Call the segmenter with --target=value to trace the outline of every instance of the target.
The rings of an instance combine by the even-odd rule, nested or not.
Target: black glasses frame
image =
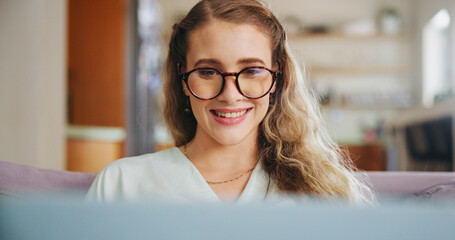
[[[224,88],[226,82],[225,77],[230,76],[235,76],[235,81],[236,87],[239,93],[243,96],[249,99],[258,99],[263,97],[269,93],[273,87],[276,81],[282,74],[282,72],[277,72],[264,67],[247,67],[238,72],[227,72],[223,73],[218,70],[214,68],[196,68],[188,72],[181,74],[180,77],[186,84],[188,89],[193,96],[201,100],[211,100],[219,96],[222,92]],[[222,76],[222,85],[220,91],[214,97],[210,98],[202,98],[198,96],[193,92],[189,86],[188,82],[189,76],[192,72],[199,70],[204,70],[202,69],[207,69],[216,71],[218,73]],[[238,80],[239,75],[243,72],[250,69],[259,69],[257,68],[266,70],[272,74],[272,83],[270,87],[266,93],[261,96],[257,97],[250,97],[246,95],[241,91]]]

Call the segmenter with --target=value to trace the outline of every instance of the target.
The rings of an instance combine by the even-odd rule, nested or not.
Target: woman
[[[345,199],[351,202],[369,202],[365,194],[371,191],[354,176],[350,162],[343,160],[338,147],[328,139],[322,129],[317,105],[314,97],[304,85],[304,78],[286,46],[286,36],[282,26],[271,12],[256,0],[202,0],[194,6],[185,18],[175,25],[169,47],[164,88],[165,99],[164,112],[166,122],[177,147],[156,153],[119,160],[111,164],[98,175],[86,198],[107,201],[118,199],[133,200],[159,199],[163,200],[224,202],[233,201],[240,203],[269,199],[273,200],[286,199],[287,195],[313,196],[334,199]]]

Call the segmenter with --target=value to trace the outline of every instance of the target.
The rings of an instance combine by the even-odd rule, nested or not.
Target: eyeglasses
[[[248,67],[237,73],[231,72],[222,73],[216,69],[212,68],[197,68],[180,75],[181,79],[185,82],[192,95],[197,98],[203,100],[210,100],[216,98],[223,90],[225,83],[225,76],[235,76],[236,87],[240,94],[250,99],[258,99],[263,97],[268,94],[271,90],[275,81],[280,77],[282,73],[273,71],[263,67]]]

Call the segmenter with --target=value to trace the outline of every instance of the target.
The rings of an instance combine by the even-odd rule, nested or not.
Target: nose
[[[244,97],[239,91],[237,88],[235,80],[235,76],[226,76],[225,78],[225,82],[223,90],[217,98],[220,101],[224,101],[228,103],[232,103],[243,99]]]

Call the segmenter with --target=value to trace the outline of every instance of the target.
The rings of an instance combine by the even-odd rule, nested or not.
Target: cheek
[[[205,108],[207,104],[206,101],[197,99],[192,96],[190,96],[190,102],[191,108],[193,112],[193,114],[196,118],[198,121],[199,116],[205,112]]]
[[[260,114],[262,118],[265,116],[268,110],[269,106],[269,96],[262,97],[264,98],[258,100],[257,104],[256,104]]]

